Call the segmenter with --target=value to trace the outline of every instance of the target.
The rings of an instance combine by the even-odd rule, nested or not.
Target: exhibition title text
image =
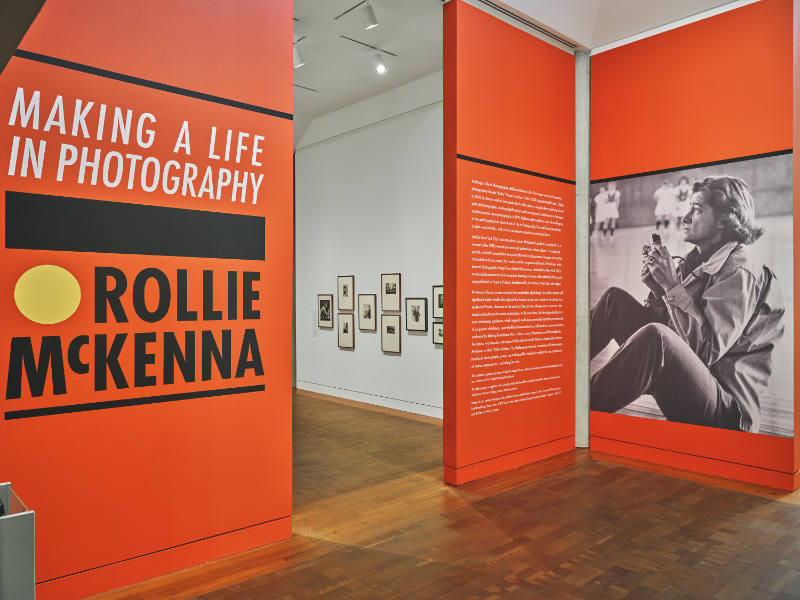
[[[264,136],[253,132],[218,129],[215,125],[199,133],[206,142],[199,153],[203,162],[193,158],[192,138],[196,133],[187,119],[172,131],[160,131],[157,117],[153,114],[78,98],[65,100],[61,95],[46,99],[39,91],[18,87],[10,111],[8,125],[39,133],[12,137],[7,174],[13,177],[42,179],[46,164],[57,160],[55,178],[59,182],[70,180],[79,184],[179,195],[184,197],[256,204],[264,175],[258,172],[262,166]],[[166,159],[144,152],[154,146],[160,136],[168,136],[169,145],[173,158]],[[77,139],[74,143],[49,144],[42,136],[51,132]],[[119,149],[108,150],[93,142],[103,142]]]
[[[194,273],[188,269],[177,269],[172,277],[157,267],[142,268],[131,282],[124,271],[115,267],[99,266],[94,269],[94,324],[102,329],[93,335],[85,333],[70,338],[59,335],[42,336],[37,353],[32,336],[12,337],[10,348],[5,399],[20,399],[29,390],[32,398],[43,396],[50,379],[53,396],[68,394],[70,376],[93,375],[93,391],[110,390],[109,378],[116,390],[180,383],[176,369],[185,383],[264,375],[256,328],[236,326],[260,320],[260,272],[231,270],[224,274],[225,288],[215,285],[215,271],[206,269]],[[126,326],[132,320],[146,326],[145,331],[132,331]],[[181,326],[204,323],[200,331]],[[109,331],[103,326],[115,323],[114,331]]]

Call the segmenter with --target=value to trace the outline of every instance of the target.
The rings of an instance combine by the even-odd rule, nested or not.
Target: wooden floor
[[[800,497],[771,490],[626,461],[581,450],[458,487],[442,484],[441,425],[296,394],[294,409],[294,538],[103,595],[103,599],[346,599],[648,599],[737,599],[748,600],[800,598]]]

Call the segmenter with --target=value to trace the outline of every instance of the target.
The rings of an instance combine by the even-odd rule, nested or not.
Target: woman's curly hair
[[[731,176],[710,176],[701,180],[695,181],[692,187],[692,193],[699,192],[720,219],[720,223],[725,226],[729,238],[743,244],[751,244],[761,237],[765,228],[756,225],[754,221],[755,215],[754,202],[751,191],[746,182],[739,178]]]

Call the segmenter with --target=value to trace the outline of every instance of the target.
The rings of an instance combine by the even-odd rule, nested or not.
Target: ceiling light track
[[[337,20],[350,12],[363,5],[366,4],[366,0],[362,0],[350,8],[349,8],[340,14],[334,17],[334,20]]]
[[[360,8],[360,10],[364,24],[364,29],[369,30],[379,26],[379,24],[374,9],[369,0],[363,0],[336,16],[333,20],[337,20],[358,8]]]
[[[578,47],[575,43],[559,36],[539,25],[521,16],[515,12],[510,10],[504,6],[490,0],[476,0],[479,2],[493,9],[533,30],[574,50],[576,50]]]
[[[397,58],[397,54],[391,52],[364,42],[354,39],[344,35],[340,35],[340,37],[346,40],[368,47],[372,49],[380,52],[380,53],[389,55]]]
[[[294,87],[296,87],[313,92],[319,93],[319,90],[314,89],[309,87],[294,83]]]

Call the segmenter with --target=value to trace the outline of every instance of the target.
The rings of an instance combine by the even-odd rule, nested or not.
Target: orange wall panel
[[[37,581],[40,598],[77,598],[282,538],[290,534],[291,490],[291,323],[284,317],[292,307],[292,115],[269,114],[104,75],[46,63],[19,52],[0,75],[0,111],[5,117],[0,133],[0,255],[0,314],[4,325],[0,345],[0,388],[5,400],[0,418],[0,473],[36,513]],[[240,2],[236,8],[203,1],[177,4],[137,3],[136,10],[89,1],[48,1],[19,49],[110,71],[282,112],[291,111],[291,3]],[[45,195],[73,207],[76,198],[97,201],[103,206],[191,210],[222,223],[226,215],[263,219],[263,259],[131,250],[76,249],[81,241],[68,233],[85,225],[68,216],[55,225],[55,232],[71,240],[71,248],[14,246],[19,228],[30,239],[50,219],[46,212],[21,224],[10,212],[14,193]],[[39,324],[25,316],[13,293],[21,275],[37,265],[55,265],[71,273],[80,287],[80,301],[73,315],[55,324]],[[59,336],[65,365],[65,389],[59,390],[51,368],[41,394],[11,370],[13,338],[30,338],[36,359],[44,337]],[[148,267],[165,273],[170,308],[156,320],[146,320],[137,314],[134,281]],[[109,310],[107,323],[98,318],[96,268],[109,266],[124,274],[128,286],[119,299],[128,321],[120,322]],[[172,331],[185,351],[185,332],[195,332],[195,381],[186,381],[176,366],[174,383],[166,381],[164,339]],[[128,387],[119,386],[107,371],[107,389],[98,388],[95,373],[104,369],[96,354],[102,334],[111,339],[126,333],[118,361]],[[140,168],[149,157],[158,161],[162,170],[173,159],[172,175],[181,178],[188,163],[198,168],[193,193],[181,186],[172,194],[168,177],[152,191]],[[205,330],[220,344],[230,330],[232,371],[227,377],[213,365],[209,377],[202,377],[201,340]],[[261,177],[256,198],[253,178],[245,201],[232,201],[232,185],[218,185],[222,170]],[[156,246],[189,236],[180,226],[165,237],[158,221],[141,231],[134,244]],[[39,92],[39,125],[16,116],[8,125],[20,87],[28,105]],[[113,246],[120,236],[101,231],[136,227],[132,221],[95,222],[88,237]],[[111,139],[114,106],[133,113],[131,139]],[[86,148],[89,163],[99,151],[97,178],[91,165],[84,167],[84,182],[79,182],[81,158],[58,168],[69,147]],[[105,158],[116,151],[125,165],[119,185],[108,185],[101,175]],[[262,364],[236,373],[240,350],[250,329],[260,354],[257,362],[252,344],[245,359]],[[89,372],[84,374],[68,361],[68,343],[80,336],[89,336],[77,355]],[[38,148],[45,142],[40,175],[24,153],[26,137]],[[252,306],[259,314],[245,315],[244,273],[254,273]],[[153,312],[160,299],[153,278],[142,289],[144,305]],[[63,101],[65,126],[45,126],[59,97]],[[207,166],[214,175],[214,191],[198,194]],[[197,321],[178,317],[181,289],[187,309],[198,311]],[[77,99],[85,110],[86,135],[73,115]],[[175,147],[184,123],[188,125],[190,149]],[[228,311],[230,273],[236,273],[234,312]],[[143,145],[136,141],[137,118],[151,112],[143,128]],[[150,332],[154,340],[137,349],[134,337]],[[227,130],[232,130],[233,151],[225,158],[224,142]],[[210,157],[212,127],[216,127],[217,158]],[[203,315],[204,296],[220,316]],[[248,148],[235,157],[238,131]],[[204,284],[204,271],[214,274],[210,295]],[[21,394],[8,393],[14,380],[21,380]],[[195,244],[204,248],[214,239],[213,232]],[[252,154],[255,136],[261,136],[260,153]],[[130,155],[140,156],[133,178]],[[147,129],[153,130],[153,144],[147,144]],[[112,178],[117,161],[108,162]]]
[[[575,128],[574,56],[549,44],[470,5],[460,3],[457,40],[458,152],[464,154],[567,179],[573,180],[575,169],[574,132]]]
[[[591,66],[591,179],[601,179],[788,149],[792,147],[791,129],[787,125],[792,119],[792,0],[764,0],[594,55]]]
[[[290,113],[292,109],[291,73],[286,70],[290,61],[291,45],[286,43],[287,32],[274,32],[275,23],[283,24],[292,11],[291,2],[276,1],[236,0],[220,3],[185,0],[161,3],[157,0],[111,3],[95,0],[69,2],[48,0],[25,36],[20,48],[91,66]]]
[[[800,148],[800,91],[800,39],[800,0],[793,0],[793,48],[792,52],[793,62],[793,125],[792,132],[794,148]],[[800,152],[795,151],[793,156],[794,196],[796,206],[800,192]],[[797,224],[797,210],[795,213],[793,260],[795,265],[800,264],[800,235]],[[794,463],[793,467],[796,481],[800,480],[800,444],[794,443]],[[794,351],[795,361],[800,355],[800,336],[794,335]],[[800,297],[800,277],[794,277],[794,298]],[[800,431],[800,415],[795,402],[795,423],[794,428],[795,432]],[[795,318],[797,323],[797,312],[795,312]]]
[[[591,179],[621,179],[625,176],[792,149],[797,142],[797,1],[795,6],[793,43],[793,0],[763,0],[592,56],[591,107]],[[629,456],[763,484],[791,488],[800,463],[796,439],[710,428],[593,411],[591,415],[592,445]],[[794,255],[797,260],[797,211],[794,212]],[[794,158],[795,201],[798,193],[797,153]],[[795,433],[798,426],[795,401]]]
[[[445,341],[444,408],[445,481],[457,484],[574,448],[574,291],[575,267],[574,240],[574,57],[461,1],[445,5],[444,26],[444,189],[444,253],[445,305],[449,332]],[[564,318],[562,323],[535,326],[536,313],[550,308]]]

